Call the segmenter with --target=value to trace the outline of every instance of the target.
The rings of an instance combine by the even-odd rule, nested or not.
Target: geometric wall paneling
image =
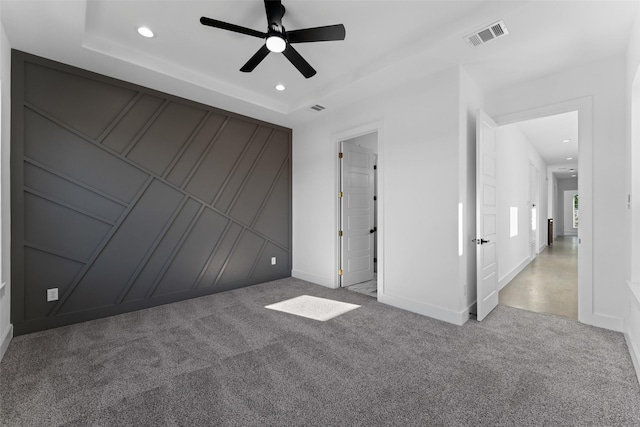
[[[220,240],[229,222],[226,218],[210,209],[204,208],[199,217],[165,271],[154,292],[155,295],[160,295],[190,290],[195,284],[208,259]]]
[[[161,176],[180,150],[187,142],[189,137],[207,114],[201,109],[170,102],[160,113],[142,135],[139,140],[133,142],[133,145],[125,150],[126,157],[155,174]]]
[[[232,217],[247,225],[251,225],[270,192],[271,187],[275,184],[277,178],[280,172],[285,169],[285,162],[288,158],[288,139],[283,132],[276,132],[274,136],[268,141],[266,148],[261,154],[253,168],[250,172],[242,187],[239,190],[229,212]],[[265,195],[259,198],[255,195]]]
[[[236,164],[228,176],[228,180],[221,191],[219,191],[213,203],[216,208],[223,212],[228,212],[231,203],[251,171],[254,165],[266,146],[267,142],[273,133],[272,129],[260,127],[246,148],[246,150]]]
[[[69,285],[85,265],[83,263],[28,247],[25,247],[24,258],[25,256],[25,288],[30,292],[27,296],[29,302],[26,306],[25,315],[26,319],[34,319],[49,315],[53,308],[52,304],[41,297],[46,294],[46,289],[53,286],[58,287],[60,295],[67,291]]]
[[[148,95],[144,95],[136,98],[135,102],[125,116],[117,122],[106,137],[102,140],[102,144],[107,147],[120,154],[128,147],[130,146],[138,134],[142,131],[144,127],[152,118],[163,104],[163,99]]]
[[[24,154],[26,159],[35,161],[47,167],[52,171],[80,182],[91,188],[101,191],[124,203],[129,203],[147,179],[148,174],[116,157],[97,146],[77,135],[63,125],[55,122],[25,107],[24,114]]]
[[[95,139],[99,136],[136,95],[136,91],[104,83],[88,78],[83,78],[33,63],[25,63],[25,102],[52,116],[81,133]],[[77,92],[82,93],[82,97],[69,96],[67,88],[74,87]]]
[[[183,196],[171,187],[154,180],[136,201],[131,210],[118,227],[113,227],[113,234],[106,239],[102,248],[97,251],[88,269],[76,279],[78,284],[62,297],[58,304],[62,306],[60,312],[65,313],[117,303],[117,299],[146,253],[177,209]]]
[[[237,241],[226,262],[225,268],[218,276],[217,281],[222,285],[233,285],[241,282],[247,279],[250,275],[258,258],[262,251],[265,240],[259,236],[245,229]]]
[[[15,51],[12,60],[12,180],[12,319],[16,335],[291,276],[291,130]],[[46,302],[46,289],[58,288],[59,300]]]
[[[140,270],[136,276],[131,279],[131,284],[126,291],[124,297],[124,301],[133,301],[147,298],[153,294],[156,279],[170,263],[172,256],[181,243],[183,236],[186,237],[191,225],[195,223],[196,217],[203,206],[192,199],[187,199],[179,212],[172,221],[169,227],[148,256],[140,265]]]
[[[106,223],[74,210],[40,197],[25,193],[24,198],[24,242],[26,247],[32,247],[81,262],[88,262],[94,252],[113,227]]]
[[[242,120],[230,119],[221,131],[211,142],[208,148],[203,154],[195,165],[193,174],[186,178],[186,184],[183,188],[189,193],[210,204],[224,183],[226,178],[239,158],[257,130],[258,126],[247,126]]]
[[[219,132],[223,127],[225,123],[226,117],[220,114],[209,113],[206,121],[190,143],[180,155],[174,165],[172,165],[167,176],[167,180],[178,187],[182,188],[187,177],[192,171],[199,160],[201,159],[207,148],[215,139]]]
[[[289,166],[288,163],[282,172],[279,174],[269,198],[264,204],[258,216],[255,220],[255,224],[254,229],[267,237],[284,248],[288,248],[288,239],[290,218],[281,214],[281,206],[287,205],[287,189],[291,187],[290,177],[284,170],[288,170]]]
[[[125,210],[125,205],[112,200],[73,182],[63,178],[42,168],[26,161],[24,167],[24,180],[25,192],[29,192],[44,197],[44,194],[61,204],[68,205],[81,212],[85,212],[95,218],[101,219],[106,222],[115,223]]]

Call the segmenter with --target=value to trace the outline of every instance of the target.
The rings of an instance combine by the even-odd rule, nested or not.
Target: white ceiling
[[[280,54],[271,54],[251,73],[240,73],[239,68],[262,46],[260,39],[200,25],[199,18],[205,16],[266,32],[266,21],[263,2],[259,0],[159,1],[116,1],[2,0],[0,14],[11,45],[17,49],[241,113],[287,125],[312,117],[308,107],[317,103],[331,109],[365,97],[371,92],[461,64],[484,90],[488,92],[624,52],[638,7],[638,1],[380,1],[357,0],[348,1],[284,0],[286,11],[282,24],[289,30],[342,23],[347,28],[345,41],[299,44],[295,47],[319,73],[307,80]],[[463,36],[502,19],[511,34],[477,47],[467,45]],[[151,27],[157,36],[146,40],[135,32],[139,25]],[[276,83],[286,84],[287,91],[277,93],[273,88]]]
[[[559,178],[569,178],[578,173],[578,149],[579,145],[578,124],[578,112],[576,111],[519,122],[515,125],[520,129],[543,159]],[[570,142],[562,142],[568,140]]]

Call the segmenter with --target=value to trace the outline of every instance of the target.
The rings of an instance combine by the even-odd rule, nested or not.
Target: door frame
[[[578,233],[579,244],[578,257],[578,318],[580,322],[614,330],[620,330],[619,319],[596,313],[594,309],[593,264],[593,108],[591,95],[572,100],[499,116],[493,118],[499,126],[505,125],[527,120],[575,111],[578,111],[579,146],[578,167],[578,186],[581,198],[580,225]]]
[[[377,173],[377,230],[376,235],[377,243],[377,291],[378,295],[384,294],[384,217],[384,123],[381,119],[380,121],[371,122],[342,131],[331,134],[331,138],[334,149],[334,163],[335,167],[334,180],[334,198],[333,196],[334,226],[332,231],[336,256],[334,262],[334,288],[338,288],[342,285],[338,271],[341,263],[340,240],[338,235],[340,220],[340,210],[338,193],[340,190],[340,162],[339,155],[341,142],[347,140],[368,134],[377,133]]]
[[[338,202],[339,210],[339,229],[342,233],[339,237],[339,273],[339,286],[344,287],[372,280],[375,276],[375,249],[377,237],[372,231],[376,228],[375,213],[377,209],[375,181],[376,163],[377,157],[374,150],[368,147],[361,147],[356,144],[354,138],[341,141],[340,148],[342,155],[339,159],[339,170],[340,182]],[[346,205],[353,190],[352,186],[345,184],[349,181],[345,178],[345,170],[348,166],[348,162],[352,154],[366,154],[368,167],[355,166],[360,174],[362,169],[367,169],[370,196],[369,203],[371,203],[369,211],[371,215],[369,224],[366,228],[366,236],[369,240],[369,267],[366,280],[362,280],[364,275],[360,272],[350,272],[348,267],[349,261],[349,238],[361,238],[365,236],[353,236],[354,230],[350,229],[347,218],[349,214]],[[366,135],[376,135],[376,152],[377,150],[377,133],[364,134]],[[361,195],[357,190],[355,194]],[[356,209],[362,213],[362,209]],[[371,274],[371,279],[367,277]]]
[[[540,205],[539,194],[540,190],[539,181],[539,172],[536,166],[531,159],[529,162],[529,197],[528,216],[529,214],[528,229],[530,250],[530,261],[534,260],[539,252],[540,240]],[[533,212],[534,206],[536,209],[536,215],[535,222],[536,230],[531,230],[534,223]],[[533,242],[531,238],[533,235]]]

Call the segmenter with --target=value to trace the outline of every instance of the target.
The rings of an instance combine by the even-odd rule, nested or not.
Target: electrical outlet
[[[51,288],[47,289],[47,302],[55,301],[58,300],[58,288]]]
[[[271,265],[276,265],[276,257],[271,257]]]

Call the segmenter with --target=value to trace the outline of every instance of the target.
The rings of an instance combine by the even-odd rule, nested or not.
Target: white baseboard
[[[498,285],[498,289],[501,290],[531,262],[531,260],[528,256],[503,277],[499,279]]]
[[[579,312],[578,320],[582,323],[593,326],[618,332],[623,332],[623,318],[606,315],[597,313],[593,313],[583,314]]]
[[[7,328],[6,332],[2,337],[2,341],[0,341],[0,362],[6,352],[13,337],[13,326],[14,325],[10,324]]]
[[[624,326],[624,334],[625,338],[635,370],[638,381],[640,382],[640,296],[640,283],[628,283],[628,289],[629,297],[628,310],[625,317]]]
[[[296,278],[310,282],[330,288],[334,289],[337,288],[336,284],[332,280],[325,277],[318,276],[297,270],[292,270],[291,273],[292,277]]]
[[[415,313],[457,325],[459,326],[464,324],[469,318],[469,314],[471,306],[463,310],[458,312],[432,305],[418,302],[413,300],[409,300],[401,297],[378,293],[378,302],[386,304]]]

